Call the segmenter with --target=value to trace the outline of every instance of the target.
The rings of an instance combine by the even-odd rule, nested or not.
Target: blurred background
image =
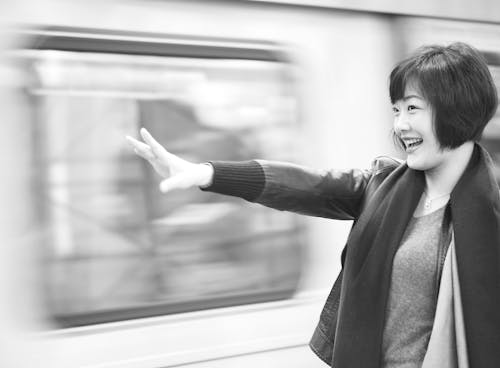
[[[327,294],[340,269],[340,255],[351,223],[312,218],[271,210],[240,200],[194,189],[162,195],[158,189],[160,179],[147,163],[135,156],[125,141],[125,135],[136,136],[143,125],[170,151],[191,161],[263,159],[289,161],[318,168],[369,168],[374,157],[384,155],[400,156],[391,140],[392,114],[387,90],[389,73],[395,63],[421,44],[465,41],[482,51],[500,87],[500,3],[493,0],[400,3],[394,0],[184,1],[153,0],[19,1],[3,0],[0,4],[0,163],[0,367],[130,367],[324,367],[307,346]],[[497,113],[485,131],[483,143],[500,165],[500,117]]]

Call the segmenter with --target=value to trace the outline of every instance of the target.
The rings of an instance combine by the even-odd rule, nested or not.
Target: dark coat
[[[366,218],[366,213],[376,213],[378,205],[384,204],[389,210],[391,229],[385,234],[402,233],[407,223],[394,216],[394,203],[388,207],[380,192],[391,193],[393,186],[401,185],[401,180],[393,179],[400,173],[406,173],[410,170],[410,181],[422,174],[408,169],[404,163],[390,158],[380,158],[375,160],[370,170],[313,170],[297,165],[265,161],[229,162],[213,162],[215,172],[213,184],[208,190],[224,194],[234,195],[276,209],[335,219],[355,220],[350,239],[361,233],[378,232],[373,227],[375,222],[357,220]],[[473,157],[466,171],[452,193],[450,204],[453,214],[459,267],[462,290],[470,367],[500,367],[500,273],[500,202],[497,185],[491,173],[491,163],[486,152],[476,145]],[[372,306],[363,306],[366,326],[371,327],[363,330],[356,320],[339,317],[339,307],[343,302],[340,283],[338,279],[332,289],[324,307],[310,345],[319,357],[329,365],[335,360],[338,367],[378,367],[377,350],[380,338],[379,333],[372,333],[373,327],[380,331],[383,322],[384,303],[380,302],[378,318],[365,317]],[[359,266],[364,264],[364,258],[356,260],[356,255],[367,256],[367,239],[364,245],[350,244],[350,262],[344,282],[348,285],[358,276]],[[407,217],[416,204],[423,188],[421,183],[420,188],[410,195],[413,205],[404,204]],[[339,322],[348,339],[335,340],[339,333]],[[385,262],[384,279],[386,284],[391,262]],[[370,352],[367,359],[358,358],[366,351]],[[343,270],[346,257],[346,248],[342,254]],[[482,245],[469,246],[477,241]],[[405,195],[405,188],[398,188]],[[366,294],[361,290],[360,298]]]

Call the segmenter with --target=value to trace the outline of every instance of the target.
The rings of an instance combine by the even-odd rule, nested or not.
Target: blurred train
[[[421,44],[465,41],[483,52],[500,87],[500,3],[486,0],[440,4],[429,0],[406,6],[394,1],[269,1],[43,1],[2,2],[2,58],[0,67],[2,116],[0,140],[1,174],[0,319],[0,367],[100,368],[219,367],[324,367],[307,346],[321,308],[340,267],[340,253],[351,223],[281,213],[231,198],[190,190],[162,196],[158,189],[159,177],[126,146],[124,135],[136,135],[141,125],[146,127],[171,151],[192,161],[265,159],[289,161],[319,168],[369,167],[372,159],[380,155],[399,155],[391,140],[392,114],[386,85],[392,65]],[[500,117],[498,113],[485,131],[483,142],[500,168]]]

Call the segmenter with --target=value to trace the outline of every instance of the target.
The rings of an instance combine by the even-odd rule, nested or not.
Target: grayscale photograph
[[[0,102],[2,114],[0,144],[0,368],[500,368],[500,178],[500,4],[497,0],[400,2],[392,0],[0,0]]]

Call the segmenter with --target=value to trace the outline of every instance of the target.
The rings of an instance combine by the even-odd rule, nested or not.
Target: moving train
[[[3,18],[1,76],[3,118],[0,151],[2,159],[0,277],[0,367],[98,368],[217,367],[324,367],[307,346],[323,304],[340,267],[340,253],[351,224],[274,211],[239,200],[193,190],[162,195],[158,189],[160,178],[126,146],[124,135],[137,135],[140,126],[146,126],[170,151],[192,161],[265,159],[287,161],[319,168],[369,167],[374,156],[399,154],[391,139],[392,115],[387,89],[388,75],[393,65],[410,51],[423,44],[465,41],[479,49],[488,61],[495,80],[500,87],[500,4],[494,1],[458,2],[455,8],[424,0],[410,6],[391,1],[283,1],[48,1],[1,3]],[[487,127],[482,141],[500,167],[500,117],[498,113]]]

